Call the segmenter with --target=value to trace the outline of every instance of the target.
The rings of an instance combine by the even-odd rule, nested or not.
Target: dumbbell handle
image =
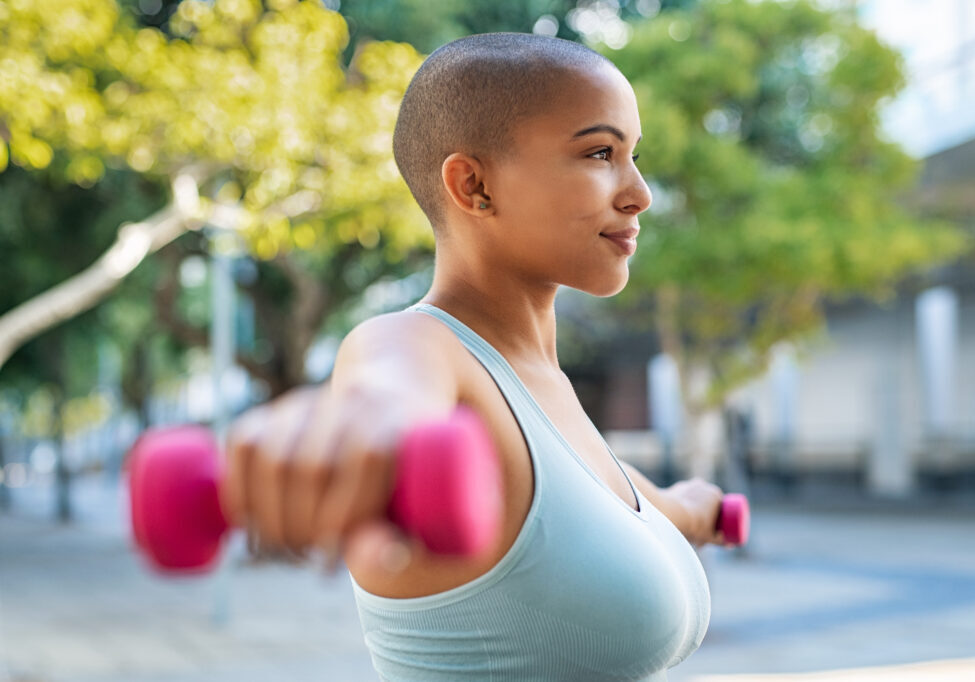
[[[433,551],[446,554],[473,555],[492,545],[499,531],[502,505],[500,468],[486,430],[473,412],[461,406],[446,419],[421,423],[408,432],[397,453],[395,486],[388,510],[389,518],[407,532],[418,537]],[[230,525],[220,508],[218,488],[223,475],[215,437],[203,427],[186,426],[146,431],[135,444],[131,453],[129,486],[132,524],[136,542],[156,569],[165,572],[203,572],[211,568]]]

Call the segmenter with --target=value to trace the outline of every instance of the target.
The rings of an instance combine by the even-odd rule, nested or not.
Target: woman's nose
[[[629,181],[625,189],[621,193],[619,197],[619,209],[629,213],[638,214],[644,212],[649,208],[652,202],[652,195],[649,187],[643,177],[634,165],[632,171],[632,175],[628,177]]]

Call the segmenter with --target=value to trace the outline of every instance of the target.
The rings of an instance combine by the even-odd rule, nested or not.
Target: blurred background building
[[[751,474],[789,480],[811,477],[849,483],[882,496],[906,496],[925,488],[970,486],[975,479],[975,270],[968,261],[938,268],[900,283],[894,298],[883,303],[860,299],[827,306],[827,332],[800,353],[785,345],[778,350],[766,376],[733,393],[724,422],[711,424],[713,443],[744,438],[738,447]],[[920,183],[912,196],[896,198],[933,215],[957,221],[975,231],[975,4],[962,0],[917,3],[904,0],[865,0],[855,4],[860,21],[903,55],[908,86],[882,112],[887,136],[924,162]],[[650,468],[661,468],[668,426],[663,424],[677,408],[652,403],[679,400],[678,394],[653,384],[653,376],[667,385],[667,372],[644,371],[641,359],[614,349],[634,344],[618,343],[606,359],[606,371],[595,377],[580,376],[585,396],[619,453]]]
[[[754,435],[765,453],[781,452],[786,442],[788,465],[798,472],[847,470],[860,478],[874,492],[898,495],[914,490],[921,475],[943,482],[975,474],[975,274],[969,264],[942,268],[902,284],[895,299],[883,305],[861,302],[832,307],[827,317],[828,337],[817,350],[797,362],[785,348],[767,378],[742,392],[736,403],[754,417]],[[900,0],[873,0],[857,4],[861,21],[904,55],[908,85],[885,109],[884,125],[891,139],[925,162],[917,196],[909,198],[936,215],[949,216],[975,227],[975,5],[963,0],[917,3]]]

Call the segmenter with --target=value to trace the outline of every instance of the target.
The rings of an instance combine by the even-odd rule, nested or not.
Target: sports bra
[[[435,682],[622,681],[662,682],[667,671],[699,647],[711,616],[709,588],[701,563],[685,537],[629,482],[640,508],[635,510],[594,473],[562,436],[500,353],[459,320],[427,303],[409,308],[433,316],[448,326],[492,376],[520,426],[530,453],[534,475],[534,490],[529,512],[513,545],[494,567],[470,582],[436,594],[414,598],[384,598],[363,590],[353,579],[353,589],[368,650],[382,681],[418,680]]]

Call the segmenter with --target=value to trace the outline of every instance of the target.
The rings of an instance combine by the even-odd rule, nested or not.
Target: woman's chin
[[[590,283],[589,286],[579,287],[575,287],[589,294],[598,297],[604,298],[613,296],[619,293],[626,285],[629,278],[629,270],[625,266],[620,276],[611,279],[607,278],[602,281]]]

